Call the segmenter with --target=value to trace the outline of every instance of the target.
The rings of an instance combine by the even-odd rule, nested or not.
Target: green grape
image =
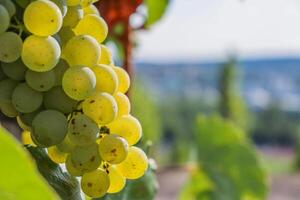
[[[57,86],[48,91],[44,94],[44,106],[46,107],[44,108],[57,110],[65,114],[69,114],[70,113],[76,108],[77,102],[66,95],[62,88],[59,86]]]
[[[17,110],[20,112],[26,113],[30,113],[36,110],[41,106],[43,101],[43,97],[42,93],[39,92],[34,90],[31,88],[25,83],[20,83],[15,89],[13,92],[12,97],[12,102],[16,109]]]
[[[31,127],[27,125],[23,122],[22,121],[20,117],[18,116],[16,117],[17,123],[21,129],[25,131],[29,131],[30,132],[31,131]]]
[[[99,65],[100,64],[112,65],[113,64],[113,60],[112,55],[109,49],[109,48],[104,45],[101,44],[101,56],[99,61]]]
[[[18,84],[18,82],[10,79],[6,79],[1,81],[0,82],[0,108],[3,103],[11,103],[11,100],[12,94],[14,90]]]
[[[100,58],[101,54],[101,50],[100,46],[94,38],[90,36],[86,35],[80,35],[72,38],[66,45],[64,51],[64,56],[71,67],[73,66],[80,65],[91,67],[97,64]]]
[[[106,93],[97,93],[97,92],[85,99],[82,105],[83,111],[83,113],[89,117],[93,120],[98,124],[104,125],[109,123],[113,121],[116,118],[118,110],[116,101],[115,100],[110,94]]]
[[[110,130],[111,133],[116,134],[126,139],[130,146],[134,145],[135,144],[139,141],[142,136],[142,129],[141,125],[137,119],[130,115],[124,115],[114,121],[108,125],[107,125]]]
[[[128,153],[128,144],[126,140],[116,135],[111,134],[105,136],[100,140],[99,147],[99,151],[100,155],[103,160],[108,162],[111,164],[118,164],[125,160],[126,157]]]
[[[126,178],[117,170],[115,166],[114,167],[113,165],[108,168],[109,173],[108,174],[110,180],[110,184],[109,188],[107,192],[110,193],[117,193],[119,192],[125,187],[126,183]]]
[[[14,80],[20,81],[25,79],[25,74],[27,70],[27,68],[23,63],[21,59],[19,59],[15,61],[10,63],[2,63],[2,69],[5,75]]]
[[[61,45],[63,50],[62,53],[64,52],[64,49],[68,41],[75,36],[75,34],[71,28],[69,27],[62,27],[59,32],[60,33],[58,33],[61,39]]]
[[[2,69],[2,68],[1,66],[0,68],[0,81],[1,81],[7,78],[7,77],[4,73]],[[0,67],[1,65],[1,63],[0,61]]]
[[[96,78],[93,72],[90,68],[86,67],[76,66],[74,67],[68,68],[63,77],[62,84],[63,89],[68,96],[73,99],[78,100],[82,100],[86,98],[90,95],[95,91],[96,82]]]
[[[106,65],[99,64],[92,67],[91,68],[94,73],[95,73],[96,79],[96,91],[99,92],[106,92],[110,94],[114,94],[116,91],[118,87],[118,78],[114,70],[110,67]]]
[[[23,43],[22,38],[21,40],[20,36],[13,32],[5,32],[0,34],[0,61],[10,63],[8,62],[13,62],[15,61],[20,57],[22,49]]]
[[[75,6],[80,5],[80,4],[82,0],[65,0],[67,1],[67,5],[70,6]]]
[[[86,7],[89,6],[98,1],[99,0],[82,0],[80,4],[82,7]]]
[[[61,152],[56,146],[52,146],[48,148],[47,149],[48,155],[51,160],[56,163],[59,164],[65,163],[67,157],[67,153],[63,152]]]
[[[94,14],[88,14],[90,15],[85,15],[79,22],[75,28],[74,30],[77,36],[78,35],[88,35],[92,36],[100,43],[101,43],[106,39],[108,32],[108,28],[106,22],[101,17]]]
[[[62,85],[62,79],[65,72],[69,67],[66,61],[62,59],[61,58],[58,64],[57,64],[53,70],[53,71],[55,75],[55,86],[59,86]]]
[[[72,151],[75,146],[70,140],[69,137],[66,136],[62,142],[56,145],[58,149],[62,152],[69,153]]]
[[[55,84],[55,75],[53,71],[54,70],[52,70],[45,72],[37,72],[29,70],[27,70],[25,78],[28,85],[35,90],[42,92],[44,92],[50,90]]]
[[[54,3],[50,1],[46,0],[38,0],[31,2],[26,8],[24,14],[24,22],[25,26],[29,31],[35,35],[40,36],[48,36],[53,35],[58,32],[62,25],[63,18],[58,6]]]
[[[99,130],[99,128],[97,124],[85,115],[80,113],[76,113],[71,119],[68,126],[68,136],[71,142],[76,145],[81,146],[87,145],[91,144],[95,142],[98,136]]]
[[[83,172],[75,168],[74,165],[71,160],[71,156],[69,154],[66,159],[65,165],[68,172],[70,174],[73,176],[77,177],[78,176],[82,176],[83,174]]]
[[[97,169],[97,170],[87,173],[82,176],[81,183],[81,187],[83,192],[88,196],[95,198],[99,198],[105,195],[106,194],[110,184],[110,181],[107,173],[102,169]]]
[[[61,113],[57,111],[53,110],[45,110],[36,115],[32,123],[32,128],[33,132],[32,133],[37,142],[47,147],[61,143],[64,139],[67,133],[67,120],[65,116]]]
[[[143,176],[147,170],[148,168],[148,160],[146,155],[140,148],[132,146],[129,149],[127,157],[124,161],[116,166],[118,171],[126,178],[129,179],[137,179]]]
[[[0,0],[0,5],[1,5],[6,8],[7,11],[9,15],[9,17],[13,17],[11,16],[15,15],[16,11],[16,8],[14,4],[11,0]]]
[[[54,68],[58,62],[59,61],[61,52],[60,47],[57,41],[52,37],[51,36],[47,37],[41,37],[33,35],[30,36],[25,39],[22,52],[22,59],[24,63],[27,67],[33,71],[39,72],[43,72],[48,71]]]
[[[117,103],[118,109],[118,113],[117,118],[118,118],[124,115],[129,115],[131,108],[130,102],[127,96],[124,94],[120,92],[118,92],[112,97],[114,97]]]
[[[68,10],[67,3],[66,5],[66,0],[51,0],[52,2],[56,4],[59,8],[61,12],[63,18],[64,17],[65,17]]]
[[[101,158],[98,151],[98,145],[95,143],[93,143],[87,146],[77,146],[72,150],[70,154],[72,163],[75,168],[83,172],[84,173],[92,171],[96,169],[100,166],[101,162]]]
[[[20,116],[18,116],[23,123],[27,126],[30,127],[32,126],[32,122],[36,115],[40,112],[41,112],[41,108],[37,109],[36,111],[29,113],[20,113],[19,111],[18,115]]]
[[[84,15],[93,14],[97,14],[95,15],[100,16],[100,14],[96,6],[92,4],[89,5],[85,7],[83,7],[83,11]]]
[[[126,93],[128,90],[130,86],[130,78],[128,74],[123,68],[119,67],[117,67],[113,66],[113,68],[116,73],[118,77],[118,87],[117,91],[122,93]]]
[[[81,7],[82,6],[70,6],[72,7],[68,7],[68,11],[66,15],[63,20],[63,26],[65,27],[69,27],[74,28],[83,17],[83,11]]]
[[[11,102],[6,102],[1,105],[1,110],[4,115],[11,118],[17,117],[18,112],[17,111],[14,106],[13,106]]]
[[[10,20],[9,14],[4,6],[0,5],[0,34],[6,31],[7,30],[9,26]]]

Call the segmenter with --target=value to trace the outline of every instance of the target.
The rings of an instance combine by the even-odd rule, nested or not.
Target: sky
[[[300,56],[300,0],[170,0],[172,1],[163,19],[152,27],[150,30],[137,33],[137,38],[139,45],[135,52],[135,60],[168,61],[172,60],[183,61],[193,61],[203,59],[225,58],[228,54],[235,53],[242,57],[288,56]]]

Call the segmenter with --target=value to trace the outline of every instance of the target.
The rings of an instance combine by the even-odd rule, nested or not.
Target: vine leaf
[[[48,156],[46,152],[43,148],[37,147],[27,146],[27,148],[36,161],[38,168],[40,172],[48,182],[55,190],[63,200],[82,200],[80,186],[77,179],[73,177],[69,174],[67,172],[63,172],[62,168],[57,164],[52,161]]]
[[[165,12],[169,3],[169,0],[145,0],[145,4],[147,8],[148,14],[146,25],[148,27],[152,25],[157,22],[157,21],[161,19],[161,18]]]
[[[48,200],[54,200],[59,198],[52,189],[40,175],[33,161],[28,153],[16,140],[12,135],[5,130],[0,126],[0,142],[1,162],[0,169],[1,173],[0,178],[0,199],[12,200],[16,199],[29,200],[35,200],[39,199]]]

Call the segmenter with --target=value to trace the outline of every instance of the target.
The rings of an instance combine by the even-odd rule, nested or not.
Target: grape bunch
[[[91,197],[100,197],[108,193],[118,193],[124,188],[127,179],[137,179],[143,176],[148,167],[148,159],[144,152],[134,145],[138,143],[142,136],[142,129],[138,120],[130,114],[130,103],[128,98],[125,94],[130,86],[130,80],[128,74],[120,67],[114,65],[111,52],[103,43],[108,34],[108,28],[105,22],[94,5],[95,0],[34,0],[28,1],[18,0],[0,0],[0,108],[2,113],[8,117],[15,118],[18,124],[24,131],[22,136],[24,143],[28,142],[39,147],[46,148],[49,156],[54,162],[64,165],[71,176],[80,177],[82,192]]]

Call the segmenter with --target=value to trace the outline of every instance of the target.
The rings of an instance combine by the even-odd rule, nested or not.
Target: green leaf
[[[40,172],[48,182],[56,191],[63,200],[82,200],[80,186],[76,178],[75,178],[66,172],[63,172],[60,166],[52,161],[48,156],[46,152],[43,148],[37,147],[28,146],[27,148],[36,161],[38,168]]]
[[[145,4],[147,8],[148,14],[146,25],[148,27],[152,25],[157,22],[157,21],[161,19],[161,18],[165,12],[169,3],[169,0],[145,0]]]
[[[1,162],[0,169],[1,173],[0,184],[0,199],[11,200],[19,199],[22,200],[52,200],[59,199],[53,190],[47,184],[45,180],[41,177],[36,168],[32,159],[25,149],[6,131],[0,126],[0,142]]]

